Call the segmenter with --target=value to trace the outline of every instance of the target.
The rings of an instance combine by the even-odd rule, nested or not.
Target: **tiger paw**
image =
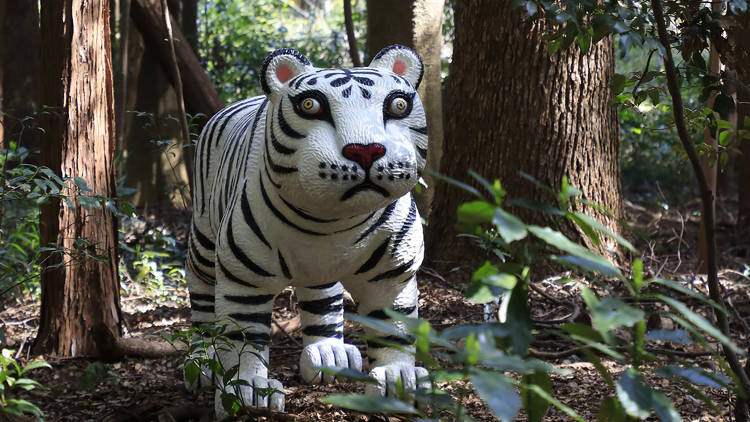
[[[283,386],[280,381],[259,376],[255,376],[248,380],[248,385],[237,385],[233,388],[227,386],[227,393],[223,393],[217,389],[215,400],[215,408],[217,420],[227,417],[228,413],[224,406],[225,400],[224,395],[228,393],[236,395],[240,400],[243,405],[261,408],[270,408],[271,410],[284,412],[285,396]],[[231,403],[228,399],[226,402]]]
[[[300,372],[304,381],[310,384],[331,383],[336,378],[332,375],[323,373],[316,367],[325,367],[348,368],[361,371],[362,367],[362,360],[361,355],[357,347],[353,345],[344,343],[340,340],[324,339],[308,345],[303,350],[300,357]]]
[[[378,384],[367,384],[365,388],[365,394],[371,395],[401,398],[403,392],[412,395],[414,390],[418,389],[428,389],[431,385],[427,378],[428,372],[424,367],[416,367],[411,364],[405,364],[393,363],[372,368],[368,375],[378,381]],[[403,388],[401,392],[397,387],[397,383],[400,378]]]

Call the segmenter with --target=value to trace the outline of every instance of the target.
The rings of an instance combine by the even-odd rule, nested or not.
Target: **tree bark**
[[[578,187],[587,199],[610,209],[616,219],[622,214],[617,111],[611,104],[610,81],[614,73],[613,39],[605,39],[594,45],[585,55],[576,47],[550,55],[543,37],[543,22],[529,20],[510,8],[509,1],[478,0],[458,2],[455,12],[455,31],[454,54],[448,83],[445,119],[445,145],[440,169],[443,174],[464,181],[470,180],[466,170],[472,169],[490,180],[498,178],[511,197],[538,200],[556,204],[553,196],[540,191],[519,175],[522,171],[530,174],[540,181],[559,190],[563,176],[567,176],[571,185]],[[477,259],[474,247],[467,240],[457,247],[455,227],[457,206],[469,199],[467,194],[445,183],[439,183],[436,189],[433,212],[427,234],[429,259],[472,263]],[[553,225],[551,217],[521,209],[513,209],[526,223]],[[587,242],[583,233],[567,221],[559,229],[576,240]],[[619,231],[614,219],[594,215],[615,232]],[[609,241],[603,244],[608,249],[617,250],[616,243]],[[577,205],[577,210],[592,211]]]
[[[424,66],[424,75],[418,91],[425,109],[429,138],[427,168],[438,173],[443,149],[443,134],[441,72],[441,59],[443,11],[445,0],[367,0],[367,17],[368,33],[367,46],[369,61],[384,47],[394,44],[402,44],[415,49],[422,59]],[[429,188],[415,196],[420,214],[423,218],[428,219],[434,194],[434,181],[429,176],[425,176]]]
[[[40,69],[39,42],[39,16],[37,2],[26,0],[0,1],[0,61],[0,97],[2,101],[0,108],[0,142],[4,139],[6,144],[12,141],[31,150],[39,148],[39,132],[32,128],[36,124],[32,121],[23,121],[26,116],[33,116],[39,105],[39,73]]]
[[[42,103],[52,108],[42,121],[44,134],[41,162],[64,177],[81,177],[94,193],[111,197],[115,196],[114,151],[114,106],[110,43],[109,1],[103,0],[59,0],[42,2],[41,13],[43,74],[41,81]],[[47,256],[41,280],[42,290],[40,325],[34,347],[34,352],[59,357],[86,356],[108,358],[102,348],[103,341],[97,333],[107,331],[120,335],[121,320],[117,263],[117,226],[115,217],[103,207],[86,210],[79,197],[93,194],[80,191],[68,184],[64,191],[76,208],[59,201],[53,201],[42,208],[41,220],[41,245],[56,244],[64,249],[66,253]]]

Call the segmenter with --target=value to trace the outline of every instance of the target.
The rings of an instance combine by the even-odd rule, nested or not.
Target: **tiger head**
[[[274,51],[264,62],[261,69],[261,84],[269,101],[265,127],[265,149],[263,166],[273,186],[285,201],[313,216],[341,218],[368,213],[383,207],[409,192],[417,182],[425,165],[427,150],[427,126],[423,106],[416,91],[423,74],[423,63],[415,51],[400,45],[394,45],[379,51],[368,67],[346,69],[314,67],[301,53],[287,48]]]

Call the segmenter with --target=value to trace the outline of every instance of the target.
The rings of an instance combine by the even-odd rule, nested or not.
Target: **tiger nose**
[[[364,170],[366,171],[372,166],[373,162],[385,155],[386,149],[384,145],[379,143],[363,144],[351,143],[353,144],[348,144],[343,147],[342,153],[344,157],[361,165]]]

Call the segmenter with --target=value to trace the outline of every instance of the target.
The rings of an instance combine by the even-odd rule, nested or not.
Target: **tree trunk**
[[[109,1],[103,0],[59,0],[42,2],[41,13],[43,74],[41,81],[42,102],[54,111],[46,114],[43,121],[44,135],[41,162],[64,177],[81,177],[94,193],[111,197],[115,195],[115,180],[113,168],[114,144],[114,106],[110,43]],[[64,249],[65,253],[48,256],[41,280],[42,289],[40,325],[34,347],[34,352],[58,357],[87,356],[107,358],[100,332],[121,333],[121,321],[117,264],[117,226],[115,217],[103,207],[86,210],[80,197],[93,194],[81,192],[69,184],[64,191],[76,208],[55,200],[41,209],[41,245],[56,244]]]
[[[11,140],[31,150],[39,148],[39,132],[33,128],[36,122],[30,120],[24,121],[24,117],[33,116],[39,104],[39,35],[38,27],[39,19],[37,1],[16,0],[14,1],[0,1],[0,58],[0,97],[2,101],[0,108],[0,143],[4,138],[6,146]]]
[[[571,185],[578,187],[587,199],[609,208],[616,218],[622,214],[617,111],[611,104],[610,81],[614,73],[613,42],[611,38],[600,41],[583,55],[576,46],[550,56],[543,38],[543,22],[526,20],[519,12],[510,10],[509,1],[477,0],[458,2],[455,12],[455,31],[454,54],[448,83],[445,122],[445,145],[441,167],[442,174],[464,181],[470,180],[467,171],[471,169],[491,180],[499,178],[511,198],[524,198],[556,203],[553,196],[540,191],[520,176],[520,172],[529,173],[541,182],[559,190],[563,176],[567,176]],[[466,241],[457,247],[455,227],[457,206],[469,199],[467,194],[446,183],[439,183],[436,189],[433,212],[428,229],[428,253],[432,260],[445,259],[469,264],[476,260],[476,250]],[[513,209],[525,222],[548,225],[553,223],[548,216],[521,209]],[[582,232],[569,223],[564,223],[560,229],[575,240],[586,242]],[[615,220],[596,215],[607,226],[618,232]],[[613,242],[606,242],[606,248],[617,250]]]
[[[175,46],[180,71],[185,89],[184,93],[187,111],[194,114],[203,113],[209,118],[225,105],[209,78],[203,70],[197,57],[188,42],[178,42]],[[159,0],[132,0],[132,7],[131,12],[134,23],[143,36],[146,43],[153,48],[165,74],[171,79],[171,62],[168,43],[164,41],[166,37]],[[186,40],[184,35],[173,18],[173,35],[176,40]]]
[[[383,48],[392,44],[401,44],[414,48],[423,60],[424,68],[424,75],[418,91],[425,109],[429,138],[427,168],[438,173],[443,149],[443,130],[441,76],[441,57],[443,12],[445,0],[367,0],[367,11],[368,37],[367,43],[369,60]],[[429,187],[416,196],[416,201],[422,218],[428,219],[434,195],[434,180],[428,176],[424,176]]]

